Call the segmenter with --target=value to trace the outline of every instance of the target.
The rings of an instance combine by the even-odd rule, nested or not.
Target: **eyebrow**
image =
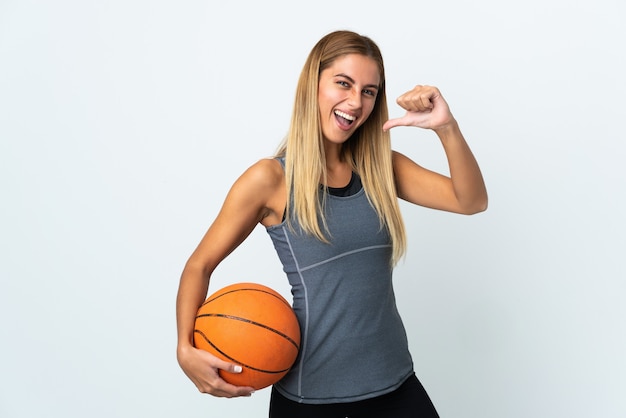
[[[355,80],[351,77],[343,73],[338,73],[340,74],[336,74],[335,77],[343,77],[347,79],[352,83],[354,84],[355,82]],[[368,84],[363,87],[367,88],[371,88],[380,89],[379,85],[375,84]]]

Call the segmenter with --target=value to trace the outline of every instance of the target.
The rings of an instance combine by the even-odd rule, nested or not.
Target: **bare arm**
[[[472,214],[483,211],[487,208],[487,193],[480,169],[447,104],[437,88],[428,86],[418,86],[398,98],[397,103],[407,111],[404,117],[390,120],[384,125],[384,129],[390,129],[396,126],[414,126],[434,130],[441,141],[449,163],[450,177],[445,176],[423,168],[405,156],[397,152],[393,154],[394,173],[399,197],[410,202],[431,208],[466,214]]]
[[[236,387],[225,382],[218,376],[218,369],[224,369],[233,372],[237,372],[235,365],[222,361],[206,352],[193,348],[193,329],[198,308],[204,301],[207,295],[210,277],[218,264],[246,239],[258,223],[268,216],[272,215],[272,209],[268,205],[274,198],[281,184],[281,171],[277,169],[278,163],[270,160],[261,160],[244,172],[231,188],[218,215],[187,262],[181,275],[176,304],[178,338],[177,355],[180,366],[201,392],[223,397],[245,396],[250,394],[254,389],[246,387]]]

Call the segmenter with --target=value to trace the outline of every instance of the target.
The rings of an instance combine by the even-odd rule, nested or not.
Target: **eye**
[[[376,90],[368,89],[364,89],[363,92],[366,95],[368,95],[372,97],[376,97],[377,93],[377,91]]]
[[[338,82],[337,80],[337,84],[342,86],[343,87],[348,87],[350,86],[349,83],[343,80],[339,80]]]

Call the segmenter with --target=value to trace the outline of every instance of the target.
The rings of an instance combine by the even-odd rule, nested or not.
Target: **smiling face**
[[[328,67],[321,72],[319,81],[318,96],[321,125],[324,140],[336,144],[341,144],[350,138],[357,128],[365,122],[373,110],[378,92],[380,81],[380,73],[376,62],[371,58],[358,54],[349,54],[338,58]]]

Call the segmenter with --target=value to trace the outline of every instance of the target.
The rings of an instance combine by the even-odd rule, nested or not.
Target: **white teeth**
[[[335,110],[335,114],[339,116],[348,120],[353,121],[357,118],[356,117],[349,115],[341,111],[337,110]]]

